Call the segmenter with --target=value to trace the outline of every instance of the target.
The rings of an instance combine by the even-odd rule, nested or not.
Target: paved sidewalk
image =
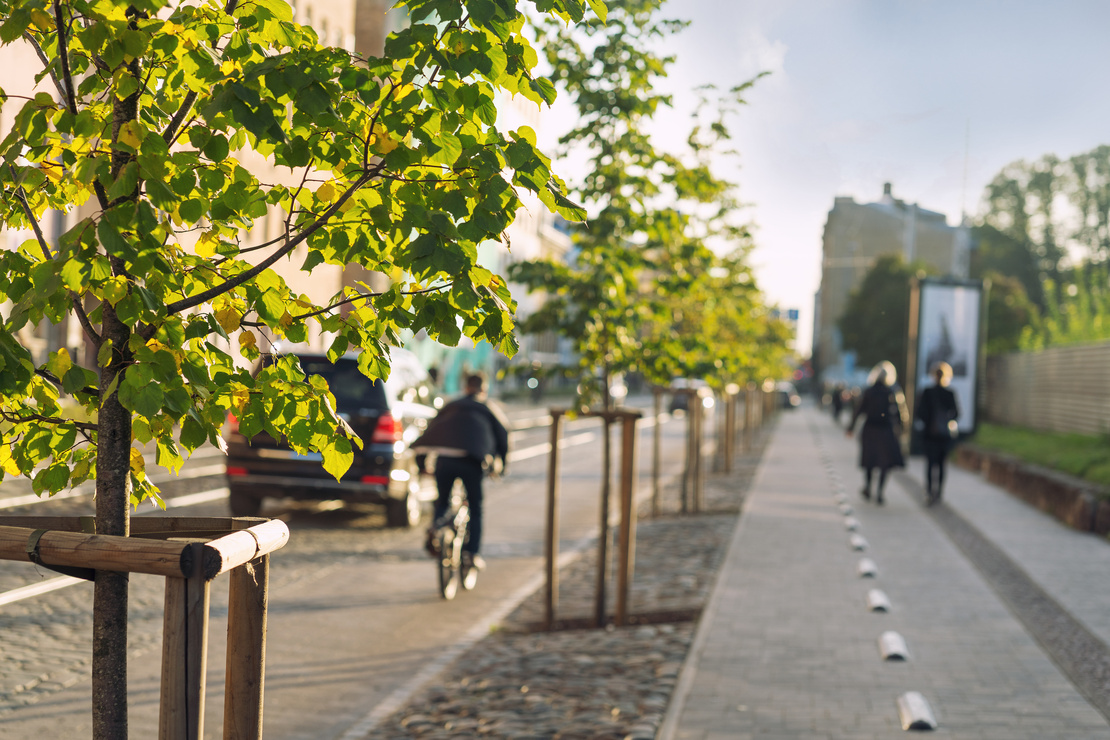
[[[734,536],[712,598],[704,614],[659,737],[664,739],[889,738],[904,735],[896,702],[905,692],[921,692],[945,737],[987,739],[1110,738],[1108,721],[1088,703],[901,481],[889,481],[886,506],[878,507],[861,500],[856,444],[814,409],[782,414]],[[994,542],[1064,608],[1104,641],[1110,636],[1110,599],[1102,588],[1110,561],[1110,544],[1067,529],[972,475],[952,470],[946,492],[947,504]],[[895,630],[909,647],[906,661],[883,661],[878,637]],[[838,495],[846,500],[868,545],[866,551],[854,551]],[[870,589],[882,589],[891,604],[889,612],[871,612],[867,601]],[[856,569],[864,556],[877,565],[876,578],[861,578]],[[909,475],[921,479],[920,462],[914,459]]]

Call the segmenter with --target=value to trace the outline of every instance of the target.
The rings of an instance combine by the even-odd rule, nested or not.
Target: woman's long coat
[[[860,442],[860,467],[866,469],[877,468],[883,470],[905,465],[898,436],[907,421],[907,414],[904,397],[900,389],[882,384],[875,384],[865,390],[848,428],[853,429],[859,416],[864,416],[864,424],[859,436]]]

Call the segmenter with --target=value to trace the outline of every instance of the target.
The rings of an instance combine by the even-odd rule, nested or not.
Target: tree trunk
[[[117,392],[107,395],[108,388],[118,376],[120,380],[131,358],[128,348],[130,329],[117,318],[114,308],[105,301],[103,305],[103,340],[111,340],[113,348],[112,362],[102,372],[99,385],[102,399],[98,419],[98,435],[95,509],[97,534],[129,536],[130,458],[132,426],[131,413],[120,404]],[[126,740],[128,734],[127,713],[127,641],[128,573],[97,570],[94,591],[93,657],[92,672],[93,740]]]
[[[112,358],[102,370],[99,385],[101,402],[98,417],[96,483],[96,530],[99,534],[129,536],[132,415],[119,402],[118,389],[132,360],[129,342],[133,329],[120,320],[113,305],[104,301],[101,342],[111,342]],[[92,716],[94,740],[127,740],[127,651],[128,573],[96,571],[93,616]],[[123,126],[138,119],[139,94],[143,86],[139,61],[135,59],[125,64],[126,72],[138,83],[137,90],[125,98],[114,99],[111,162],[111,177],[116,179],[128,163],[135,159],[135,154],[116,146]],[[115,276],[127,276],[126,265],[122,257],[109,251],[107,255]],[[132,5],[126,12],[133,31],[141,14]],[[102,189],[98,194],[103,209],[110,208]],[[137,188],[122,200],[133,201],[140,195]],[[115,381],[117,390],[109,396],[108,389]]]

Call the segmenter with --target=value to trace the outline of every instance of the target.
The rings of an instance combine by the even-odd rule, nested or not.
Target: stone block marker
[[[929,731],[937,729],[937,723],[928,702],[921,693],[914,691],[904,693],[898,697],[897,704],[900,720],[903,730],[921,730]]]
[[[873,578],[877,576],[877,567],[874,561],[869,558],[861,558],[857,566],[857,572],[860,577],[866,577]]]
[[[890,601],[885,592],[879,589],[871,589],[867,595],[867,601],[869,610],[873,612],[887,612],[891,611],[892,606]]]
[[[879,643],[880,653],[884,661],[903,661],[908,660],[909,654],[908,648],[904,639],[898,632],[892,631],[887,631],[882,633],[879,639]]]
[[[868,542],[863,536],[857,533],[851,535],[849,542],[853,550],[860,551],[864,551],[868,549]]]
[[[849,516],[844,518],[844,525],[847,531],[854,532],[859,529],[860,523],[858,519],[854,517]]]

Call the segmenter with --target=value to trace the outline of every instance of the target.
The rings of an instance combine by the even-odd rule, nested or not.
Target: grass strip
[[[981,423],[972,441],[979,447],[1011,455],[1032,464],[1051,468],[1110,488],[1110,438],[1104,435],[1086,435],[1041,431],[1021,427],[990,424]]]

